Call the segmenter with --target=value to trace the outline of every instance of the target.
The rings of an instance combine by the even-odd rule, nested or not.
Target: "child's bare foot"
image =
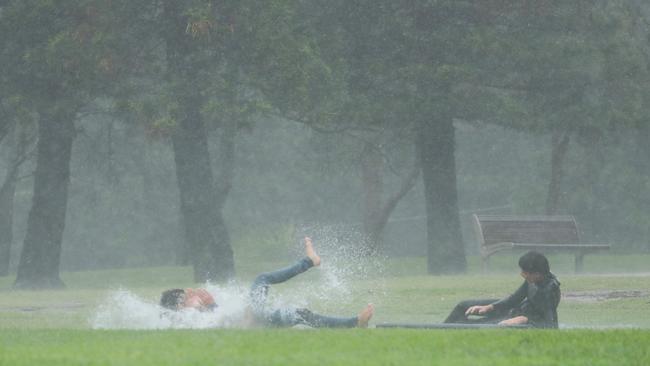
[[[314,266],[319,266],[321,262],[321,259],[319,255],[314,250],[312,241],[310,237],[305,237],[304,242],[305,240],[305,248],[306,256],[311,259],[312,262]]]
[[[357,326],[361,328],[367,328],[368,324],[374,313],[374,305],[372,304],[368,304],[359,314],[357,318],[358,318]]]

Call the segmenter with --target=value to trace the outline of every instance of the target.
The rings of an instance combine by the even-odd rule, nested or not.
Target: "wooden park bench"
[[[559,251],[573,253],[575,257],[575,273],[581,272],[583,268],[583,259],[584,255],[598,251],[611,249],[609,244],[588,244],[580,242],[576,221],[573,216],[527,216],[505,215],[480,215],[474,214],[473,218],[480,247],[484,272],[488,269],[490,256],[501,251],[521,249],[526,250],[533,250],[544,252]]]

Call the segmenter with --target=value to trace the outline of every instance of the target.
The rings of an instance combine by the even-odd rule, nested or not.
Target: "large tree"
[[[391,74],[393,95],[400,103],[400,110],[415,124],[417,157],[421,167],[424,186],[427,221],[427,269],[430,274],[440,274],[462,272],[466,269],[465,252],[460,227],[456,178],[454,119],[462,116],[463,101],[453,95],[456,85],[464,82],[476,73],[477,66],[475,60],[477,52],[474,42],[478,35],[475,17],[477,10],[476,5],[470,2],[441,1],[435,2],[421,1],[410,4],[385,5],[399,18],[393,23],[399,32],[399,45],[390,51],[391,68],[387,68]]]
[[[64,285],[59,276],[59,266],[67,205],[72,144],[76,135],[75,118],[81,107],[110,90],[111,81],[119,74],[123,35],[128,34],[126,24],[139,24],[126,20],[135,13],[129,2],[69,1],[54,3],[47,1],[31,0],[27,1],[9,1],[4,5],[0,14],[0,58],[4,67],[2,95],[18,96],[38,117],[37,167],[34,176],[34,194],[15,284],[16,288],[43,288],[60,287]]]
[[[391,31],[384,25],[373,25],[373,19],[385,22],[390,16],[383,4],[363,6],[360,2],[332,2],[310,7],[309,15],[315,8],[322,7],[313,23],[313,37],[322,49],[323,59],[335,69],[336,78],[340,80],[338,98],[327,98],[338,105],[333,118],[321,118],[311,123],[314,130],[340,134],[342,140],[357,147],[353,149],[362,193],[360,205],[362,228],[369,252],[377,252],[384,244],[384,232],[390,217],[400,201],[415,185],[420,174],[419,158],[415,156],[415,149],[411,146],[417,131],[409,117],[403,113],[401,102],[395,99],[391,70],[393,58],[390,50],[396,46],[394,40],[386,39],[386,32]],[[388,190],[386,181],[397,178],[398,184],[392,191]],[[400,161],[405,166],[396,166],[395,161]]]
[[[7,137],[8,150],[10,150],[9,156],[6,160],[6,164],[7,168],[0,189],[0,276],[8,275],[9,271],[14,228],[14,204],[16,187],[20,179],[21,166],[28,160],[32,158],[33,143],[35,139],[33,128],[34,124],[28,111],[23,110],[24,114],[20,113],[13,115],[14,125]]]
[[[645,108],[644,85],[647,75],[646,67],[643,63],[647,32],[640,31],[643,22],[638,8],[630,1],[597,2],[593,1],[567,2],[550,1],[537,4],[503,1],[501,6],[486,13],[495,24],[508,31],[499,42],[503,45],[507,42],[511,60],[493,68],[495,75],[500,75],[503,81],[490,81],[500,93],[514,89],[520,90],[518,102],[527,110],[524,119],[506,118],[496,121],[509,127],[534,133],[550,140],[549,174],[545,213],[554,214],[566,210],[567,196],[565,187],[567,158],[571,144],[582,143],[591,150],[603,147],[603,138],[623,126],[629,127],[639,120]]]
[[[451,96],[453,85],[462,81],[471,65],[470,53],[466,51],[472,34],[470,2],[440,1],[436,2],[424,1],[405,3],[382,1],[355,0],[329,2],[325,5],[313,4],[310,9],[317,9],[316,29],[320,31],[315,37],[323,48],[328,50],[325,57],[331,64],[336,65],[345,83],[346,97],[338,118],[345,123],[373,128],[411,131],[410,143],[417,147],[415,161],[419,164],[424,182],[426,200],[428,249],[428,272],[434,274],[464,271],[465,257],[458,216],[455,159],[455,138],[453,120],[457,115],[456,104]],[[381,176],[379,160],[371,154],[377,150],[367,147],[362,172],[366,182],[365,223],[368,231],[376,233],[382,226],[395,201],[391,197],[384,206],[381,202]],[[408,187],[415,174],[407,174],[404,187]],[[401,190],[393,197],[397,197],[405,191]]]
[[[581,222],[596,237],[607,237],[612,224],[611,203],[605,203],[610,195],[604,187],[606,176],[611,174],[612,154],[608,151],[618,139],[626,139],[631,127],[647,125],[647,83],[648,77],[647,6],[637,1],[538,1],[504,1],[484,2],[481,17],[489,26],[483,34],[493,36],[486,53],[487,57],[481,79],[462,88],[482,103],[468,103],[473,118],[482,122],[495,123],[528,133],[549,143],[548,163],[545,167],[546,178],[537,182],[546,192],[545,203],[527,207],[526,213],[570,213],[578,215]],[[575,165],[576,154],[583,149],[584,163]],[[634,208],[629,207],[624,215],[633,215]],[[630,185],[636,174],[627,174]],[[526,206],[526,202],[515,202],[516,206]],[[617,197],[615,206],[624,205]],[[602,212],[606,205],[608,213]]]
[[[238,128],[243,125],[250,126],[254,117],[264,113],[280,114],[285,117],[315,116],[322,108],[318,92],[327,86],[327,71],[298,27],[299,22],[296,16],[297,1],[269,1],[261,3],[253,1],[164,1],[161,16],[161,30],[165,43],[166,67],[165,77],[167,93],[170,99],[168,111],[172,124],[172,137],[185,234],[196,281],[214,280],[221,281],[230,278],[234,273],[233,255],[228,232],[222,211],[230,189],[234,167],[234,140]],[[208,134],[220,133],[216,159],[212,159],[208,146]]]
[[[202,8],[193,8],[180,1],[164,1],[162,14],[163,34],[166,47],[167,73],[170,94],[175,100],[175,105],[170,115],[175,121],[172,137],[176,167],[176,173],[180,195],[180,204],[186,238],[194,271],[194,278],[197,282],[229,280],[234,274],[234,261],[228,233],[221,210],[222,206],[216,190],[208,146],[208,130],[202,113],[206,100],[204,95],[207,87],[201,79],[206,77],[206,72],[214,70],[205,62],[215,55],[205,48],[211,44],[206,41],[212,31],[216,32],[215,37],[223,37],[223,33],[211,29],[216,25],[216,15],[210,6]],[[192,12],[199,15],[192,18]]]

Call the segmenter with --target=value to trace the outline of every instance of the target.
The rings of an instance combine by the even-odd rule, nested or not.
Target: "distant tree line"
[[[459,177],[470,177],[480,192],[494,192],[493,182],[503,179],[496,167],[490,176],[458,175],[458,123],[484,130],[495,127],[548,140],[544,178],[517,193],[543,196],[534,213],[594,212],[589,221],[595,227],[612,212],[629,227],[619,230],[636,233],[635,243],[648,241],[649,112],[650,6],[640,1],[490,0],[486,1],[286,0],[88,0],[78,1],[12,0],[0,2],[0,134],[4,160],[0,194],[0,274],[8,274],[14,229],[23,224],[25,233],[15,283],[15,288],[50,288],[64,286],[59,275],[67,219],[89,226],[87,253],[106,255],[92,243],[92,235],[107,236],[116,241],[130,230],[149,233],[139,238],[154,264],[168,261],[155,243],[170,242],[177,264],[192,264],[196,282],[229,280],[235,273],[233,244],[226,217],[235,217],[243,209],[227,205],[233,192],[247,199],[234,183],[236,172],[247,179],[248,194],[269,197],[273,192],[291,202],[298,194],[273,185],[279,171],[287,172],[298,186],[318,187],[341,186],[331,193],[341,205],[354,199],[359,205],[357,220],[368,238],[370,254],[385,245],[385,227],[398,204],[420,183],[426,223],[428,273],[442,274],[466,271],[466,260],[459,215]],[[264,127],[281,125],[295,130],[279,135],[289,150],[293,145],[300,150],[268,167],[254,162],[261,157],[236,156],[247,135],[265,131],[252,145],[261,152],[276,132]],[[294,204],[313,214],[313,220],[338,217],[348,221],[348,207],[304,202]],[[16,220],[15,203],[29,180],[31,192],[26,220]],[[320,163],[322,174],[303,175],[295,155]],[[602,187],[605,180],[628,196],[617,200],[616,209],[607,209],[613,191]],[[111,224],[123,221],[134,227],[146,223],[145,229],[115,228]],[[101,210],[107,222],[93,222],[88,216]],[[577,153],[585,154],[580,164],[572,162]],[[349,188],[350,177],[356,177],[356,188]],[[474,136],[478,146],[485,142],[481,136]]]

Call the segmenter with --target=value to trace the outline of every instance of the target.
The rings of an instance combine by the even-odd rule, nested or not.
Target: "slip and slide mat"
[[[376,328],[400,328],[423,329],[502,329],[506,328],[511,329],[527,329],[532,327],[527,324],[505,326],[496,324],[487,324],[455,323],[382,323],[376,325]]]

